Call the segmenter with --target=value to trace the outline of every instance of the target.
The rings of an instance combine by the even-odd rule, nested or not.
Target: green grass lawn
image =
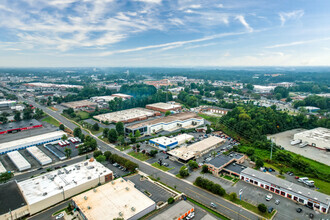
[[[198,115],[206,120],[211,122],[212,123],[217,123],[217,122],[219,119],[219,117],[212,116],[203,114],[198,114]]]
[[[231,181],[233,180],[233,177],[225,175],[224,174],[223,178],[228,180]]]
[[[103,129],[104,130],[101,126],[99,129],[100,130],[95,131],[97,130],[89,129],[93,135],[100,134],[98,133],[103,133]]]
[[[139,160],[144,161],[145,161],[151,158],[151,157],[141,153],[142,152],[136,152],[132,151],[127,154],[131,156],[132,156]]]
[[[326,193],[324,194],[330,195],[330,183],[317,179],[312,178],[312,181],[313,179],[315,183],[315,187],[320,188],[316,191],[318,191],[322,193]]]
[[[88,119],[90,116],[88,112],[83,111],[80,111],[76,112],[76,115],[80,117],[82,121],[83,120]]]
[[[115,148],[121,151],[123,151],[127,150],[131,148],[129,145],[123,146],[119,145],[121,146],[116,146]]]
[[[172,169],[174,169],[172,168],[174,167],[170,168],[164,166],[160,166],[159,163],[156,162],[151,164],[152,166],[162,170],[166,172]]]
[[[48,116],[44,118],[43,117],[42,121],[46,122],[55,126],[58,127],[60,126],[60,124],[57,120],[50,116]]]

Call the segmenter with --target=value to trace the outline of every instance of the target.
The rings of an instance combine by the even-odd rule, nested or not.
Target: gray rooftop
[[[0,202],[0,215],[7,213],[10,210],[15,210],[26,205],[26,203],[20,191],[16,182],[17,181],[13,181],[2,184],[0,184],[0,193],[1,197]]]
[[[261,172],[250,168],[246,168],[241,172],[241,176],[245,174],[250,176],[254,176],[254,177],[280,187],[289,190],[294,193],[303,195],[303,196],[311,199],[316,200],[325,204],[329,204],[330,202],[330,196],[327,195],[316,191],[312,189],[304,187],[299,185],[282,179],[272,175],[268,173]]]
[[[174,204],[174,205],[165,211],[151,219],[152,220],[167,220],[178,219],[181,215],[185,213],[191,209],[194,208],[191,204],[185,201],[181,201]]]
[[[246,167],[240,164],[238,164],[234,162],[231,163],[223,168],[226,169],[238,174],[240,174]]]
[[[244,156],[244,155],[236,153],[232,153],[228,155],[221,154],[217,156],[208,162],[206,163],[209,164],[210,164],[217,168],[221,168],[220,167],[234,159],[238,160],[239,159]]]
[[[41,123],[35,119],[30,119],[32,120],[24,120],[16,122],[13,122],[5,124],[0,125],[0,131],[5,131],[15,129],[23,128],[32,126],[41,125]]]

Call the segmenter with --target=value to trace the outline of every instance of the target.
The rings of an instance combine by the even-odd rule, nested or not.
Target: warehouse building
[[[246,157],[242,154],[236,153],[229,153],[231,154],[227,155],[222,154],[218,155],[214,158],[208,162],[204,164],[208,166],[209,171],[213,173],[212,174],[216,176],[220,176],[221,174],[222,173],[232,175],[239,177],[239,176],[241,172],[245,167],[240,165],[244,162],[245,158]]]
[[[0,174],[3,173],[7,172],[6,168],[5,168],[1,162],[0,163]]]
[[[89,99],[93,102],[97,103],[101,103],[108,102],[115,99],[115,97],[111,96],[94,96],[96,97],[92,97]]]
[[[0,102],[0,109],[9,109],[14,106],[16,105],[17,101],[5,100],[1,101]]]
[[[86,100],[82,100],[80,101],[76,101],[64,103],[60,104],[65,107],[74,109],[75,111],[78,110],[87,110],[85,111],[94,110],[97,106],[97,104],[93,102]]]
[[[131,108],[133,109],[129,109],[100,115],[94,116],[94,118],[102,122],[116,122],[114,123],[120,122],[127,123],[136,121],[145,120],[151,117],[153,117],[161,115],[160,113],[155,111],[143,108]]]
[[[65,160],[67,158],[65,154],[61,151],[54,145],[51,143],[46,143],[48,144],[44,144],[44,147],[47,149],[57,157],[61,160]]]
[[[179,148],[174,149],[168,152],[168,154],[183,162],[187,162],[190,160],[200,157],[210,151],[225,143],[225,139],[214,136],[211,136],[203,140],[187,146],[183,146]]]
[[[30,83],[24,84],[24,85],[35,88],[37,91],[38,89],[40,90],[55,91],[57,89],[62,89],[75,88],[82,89],[83,87],[84,86],[76,85],[60,84],[44,83],[38,82],[34,82],[36,83]]]
[[[231,109],[219,108],[221,107],[213,106],[204,106],[202,107],[201,107],[200,111],[206,113],[213,113],[217,114],[226,115],[229,111],[233,111]]]
[[[330,196],[319,192],[282,179],[270,174],[258,171],[250,168],[246,168],[241,172],[240,179],[260,187],[264,189],[272,192],[297,202],[301,203],[310,207],[317,211],[324,213],[328,213],[330,204]]]
[[[32,147],[27,148],[27,151],[42,165],[46,165],[52,163],[52,159],[49,157],[37,147],[36,146],[32,146]]]
[[[295,134],[294,135],[294,140],[301,140],[301,142],[306,142],[311,146],[315,147],[322,150],[330,150],[330,129],[320,127],[314,129],[308,130]]]
[[[117,94],[112,94],[111,96],[124,99],[125,101],[125,99],[129,99],[133,97],[130,95],[119,93],[115,93]]]
[[[180,134],[180,135],[173,137],[172,138],[164,136],[156,138],[149,140],[149,144],[154,146],[162,150],[166,150],[174,148],[184,143],[193,139],[194,137],[194,136],[187,134]]]
[[[166,103],[160,102],[158,103],[157,103],[146,105],[146,108],[149,109],[165,113],[165,112],[170,111],[177,111],[182,109],[181,105],[178,103]]]
[[[174,131],[180,129],[185,129],[197,127],[201,125],[204,125],[204,119],[196,114],[188,112],[183,112],[185,113],[181,113],[170,115],[166,117],[159,118],[152,120],[147,121],[138,123],[131,125],[125,127],[125,131],[127,134],[131,133],[135,134],[136,131],[139,130],[141,135],[149,135],[153,133],[158,133],[162,131]]]
[[[134,183],[125,180],[121,178],[115,180],[110,183],[105,184],[94,189],[81,194],[72,198],[73,205],[76,207],[79,212],[81,219],[85,220],[108,219],[117,219],[136,220],[140,218],[154,210],[155,210],[156,206],[155,202],[148,197],[143,193],[134,187]]]
[[[37,128],[42,127],[42,124],[38,121],[34,119],[30,119],[32,120],[25,120],[3,124],[0,125],[0,134],[13,133],[22,131]]]
[[[60,202],[86,190],[95,187],[99,184],[102,184],[111,181],[113,177],[112,171],[107,168],[92,158],[86,161],[77,163],[48,173],[17,183],[27,203],[29,212],[31,215],[41,211]]]
[[[29,214],[28,208],[23,196],[18,186],[16,181],[11,181],[6,183],[0,184],[0,219],[3,220],[24,219],[23,217],[28,216]]]
[[[189,203],[187,201],[183,201],[184,200],[177,202],[177,203],[162,213],[158,215],[151,219],[152,220],[183,220],[191,213],[195,211],[194,207]]]
[[[4,154],[8,152],[24,149],[30,147],[37,145],[48,143],[59,140],[64,136],[62,135],[66,135],[66,133],[62,131],[54,131],[56,132],[52,132],[40,135],[33,136],[13,141],[0,144],[0,154]]]
[[[17,151],[15,151],[7,153],[7,155],[11,161],[12,161],[19,171],[24,171],[31,168],[31,164]]]

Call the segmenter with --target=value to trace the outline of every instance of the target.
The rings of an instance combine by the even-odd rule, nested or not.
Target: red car
[[[295,176],[295,179],[299,179],[299,176]]]

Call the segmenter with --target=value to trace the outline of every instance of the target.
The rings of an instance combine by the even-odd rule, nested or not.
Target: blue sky
[[[93,66],[181,67],[210,66],[317,66],[330,64],[330,0],[275,0],[153,0],[13,0],[0,0],[0,66],[9,67],[22,67]]]

